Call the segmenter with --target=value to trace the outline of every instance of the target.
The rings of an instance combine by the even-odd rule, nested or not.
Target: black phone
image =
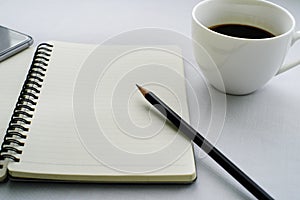
[[[0,62],[13,55],[27,48],[34,43],[32,37],[14,30],[10,29],[6,27],[0,26]]]

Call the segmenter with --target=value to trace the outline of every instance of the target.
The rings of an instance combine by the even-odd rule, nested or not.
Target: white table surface
[[[290,71],[272,79],[265,87],[248,96],[227,96],[227,109],[223,128],[216,141],[217,147],[222,151],[274,197],[278,199],[299,199],[300,193],[300,119],[299,115],[300,111],[300,68],[296,68]],[[0,1],[0,24],[15,29],[33,36],[36,45],[42,41],[55,40],[97,44],[121,32],[144,27],[154,27],[170,29],[190,37],[191,13],[193,6],[200,0],[181,1],[177,0],[149,1],[140,1],[136,0],[128,1],[115,0],[107,1],[100,0],[82,1],[77,0],[60,1],[56,0],[48,1],[29,0],[25,1]],[[48,183],[10,182],[0,185],[0,199],[12,200],[17,199],[155,199],[255,199],[249,193],[209,158],[202,155],[199,149],[195,147],[198,178],[192,185],[146,185]],[[9,106],[13,106],[16,101],[15,97],[19,91],[5,92],[6,96],[0,96],[0,130],[4,132],[11,114]],[[297,22],[297,29],[300,29],[300,0],[271,0],[288,9],[295,17]],[[21,84],[23,80],[17,78],[25,76],[26,70],[21,70],[17,72],[0,69],[4,73],[0,74],[0,79],[5,80],[4,74],[15,77],[8,84]],[[203,83],[196,77],[192,75],[192,71],[188,71],[187,76],[197,94],[197,99],[201,100],[201,90]],[[296,44],[287,57],[287,61],[296,60],[300,55],[300,44]],[[198,113],[193,108],[197,106],[195,101],[189,100],[191,122],[195,124],[198,118]],[[0,94],[4,92],[6,83],[2,83]]]

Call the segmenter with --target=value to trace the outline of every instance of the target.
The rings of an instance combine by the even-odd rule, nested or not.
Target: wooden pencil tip
[[[137,84],[136,85],[139,90],[143,95],[144,96],[148,93],[150,92]]]

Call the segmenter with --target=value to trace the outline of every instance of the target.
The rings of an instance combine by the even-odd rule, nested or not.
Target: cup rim
[[[192,11],[192,17],[194,22],[195,22],[200,26],[208,31],[213,34],[227,38],[229,38],[244,41],[261,41],[272,40],[280,38],[290,34],[295,28],[295,19],[291,13],[288,10],[281,6],[269,1],[263,0],[254,0],[257,2],[261,2],[267,4],[276,8],[284,12],[289,17],[292,22],[292,24],[288,31],[285,32],[279,35],[277,35],[273,37],[257,39],[243,38],[231,36],[219,33],[210,29],[199,21],[196,16],[196,13],[199,7],[204,4],[209,3],[207,2],[218,1],[216,0],[205,0],[195,5]]]

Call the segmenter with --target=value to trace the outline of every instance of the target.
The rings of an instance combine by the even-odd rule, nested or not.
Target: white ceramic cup
[[[194,45],[194,52],[196,60],[209,83],[219,90],[225,93],[239,95],[248,94],[260,88],[276,75],[281,73],[295,66],[300,63],[299,61],[288,65],[282,66],[283,62],[288,50],[300,37],[300,32],[295,32],[295,21],[293,16],[285,9],[273,3],[261,0],[205,0],[195,6],[192,13],[192,35],[193,39],[197,45]],[[248,39],[233,37],[218,33],[209,29],[209,27],[221,24],[243,24],[257,27],[268,31],[276,36],[264,39]],[[217,69],[211,66],[207,66],[206,59],[211,59]],[[199,53],[199,46],[205,49],[208,54]]]

